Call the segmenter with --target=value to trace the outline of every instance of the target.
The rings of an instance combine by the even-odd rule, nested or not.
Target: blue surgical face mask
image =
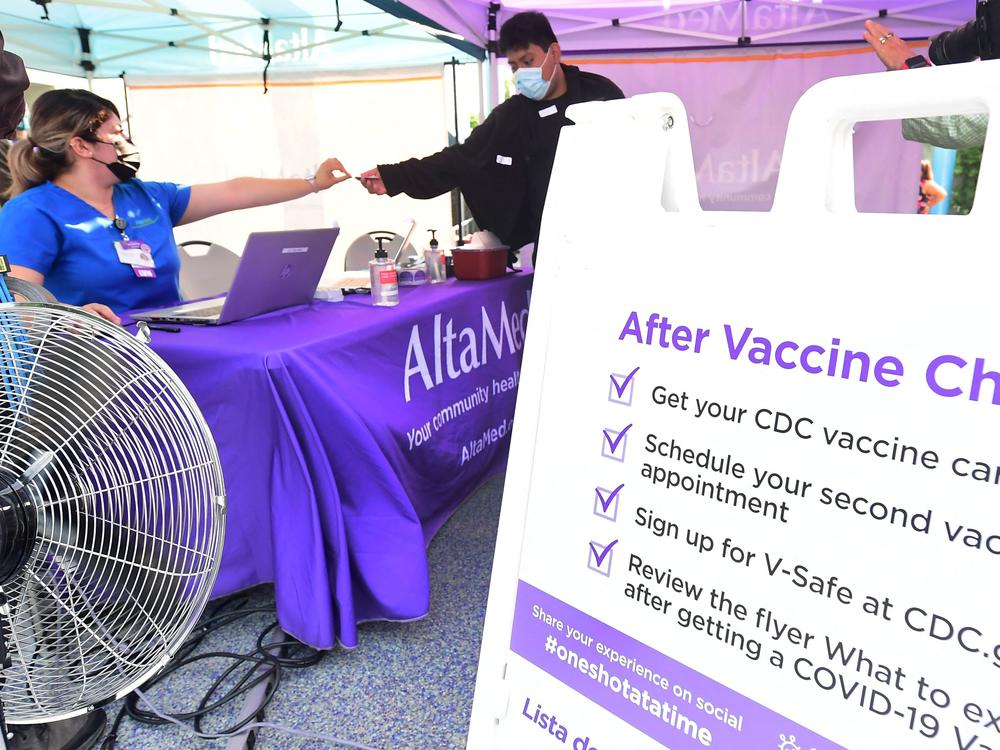
[[[515,82],[516,90],[521,94],[535,101],[540,101],[544,100],[549,91],[555,75],[554,71],[551,79],[547,81],[542,77],[542,69],[549,56],[548,50],[539,67],[520,68],[515,71]]]

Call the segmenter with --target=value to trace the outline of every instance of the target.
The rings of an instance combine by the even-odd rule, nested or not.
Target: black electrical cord
[[[279,627],[279,623],[275,621],[265,629],[258,637],[256,645],[259,653],[272,653],[272,649],[282,647],[293,648],[297,651],[304,651],[306,655],[299,657],[293,656],[277,656],[276,661],[282,666],[293,668],[306,668],[319,663],[324,656],[324,652],[314,649],[294,640],[273,641],[265,644],[264,639],[275,629]]]
[[[145,693],[181,669],[208,659],[228,659],[234,662],[222,672],[192,710],[171,714],[178,721],[193,722],[194,731],[204,734],[226,735],[239,733],[244,727],[257,721],[262,710],[271,703],[281,682],[283,670],[313,666],[322,660],[324,652],[311,648],[287,636],[281,640],[267,640],[280,623],[274,621],[259,633],[253,650],[244,654],[216,651],[193,654],[208,635],[249,616],[257,614],[273,614],[275,609],[268,607],[248,607],[247,597],[236,596],[216,604],[209,614],[203,617],[165,669],[140,687]],[[204,721],[219,709],[229,705],[264,681],[272,681],[272,686],[254,712],[230,727],[210,730],[204,727]],[[162,725],[170,723],[153,712],[140,707],[138,694],[132,692],[126,698],[101,746],[101,750],[114,750],[119,731],[126,714],[134,721],[149,725]],[[242,668],[246,671],[223,691],[223,686]]]

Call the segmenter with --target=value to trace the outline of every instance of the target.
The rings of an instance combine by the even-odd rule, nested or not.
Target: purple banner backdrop
[[[829,77],[882,71],[886,75],[902,75],[887,72],[867,45],[861,47],[756,49],[751,52],[681,52],[624,58],[616,57],[571,58],[567,61],[613,79],[627,95],[665,91],[679,95],[689,115],[699,194],[704,210],[769,210],[772,203],[789,118],[795,102],[812,85]],[[855,171],[857,208],[865,212],[916,213],[922,146],[902,139],[899,121],[859,124],[855,130]],[[856,31],[859,39],[863,30],[859,20]]]
[[[510,649],[555,678],[660,743],[675,750],[701,750],[710,746],[719,750],[739,750],[798,747],[813,750],[840,750],[844,748],[709,678],[523,581],[519,582]],[[522,712],[530,720],[531,700]]]
[[[273,580],[280,626],[295,637],[318,648],[357,645],[356,622],[373,619],[408,620],[424,616],[430,607],[426,546],[443,523],[482,482],[505,467],[516,394],[532,276],[524,273],[486,282],[454,282],[401,290],[401,304],[394,308],[375,308],[367,296],[356,295],[341,303],[319,303],[220,327],[184,327],[179,334],[153,332],[153,347],[180,376],[202,410],[219,446],[229,502],[226,542],[215,597]]]

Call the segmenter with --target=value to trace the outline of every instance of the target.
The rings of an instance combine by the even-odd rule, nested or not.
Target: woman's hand
[[[89,303],[80,307],[82,309],[115,324],[120,324],[121,320],[108,306],[98,303]]]
[[[886,27],[873,20],[866,20],[865,25],[864,38],[871,46],[879,58],[888,70],[902,70],[906,68],[905,61],[917,54],[906,42],[902,40]]]
[[[323,162],[317,170],[314,179],[314,183],[317,191],[321,191],[326,189],[351,178],[351,176],[345,169],[339,160],[335,158],[329,158]]]

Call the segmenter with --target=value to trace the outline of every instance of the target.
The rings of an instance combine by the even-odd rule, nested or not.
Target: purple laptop
[[[228,294],[213,298],[140,313],[132,316],[138,320],[211,325],[230,323],[268,312],[311,302],[339,232],[338,228],[250,233]]]

